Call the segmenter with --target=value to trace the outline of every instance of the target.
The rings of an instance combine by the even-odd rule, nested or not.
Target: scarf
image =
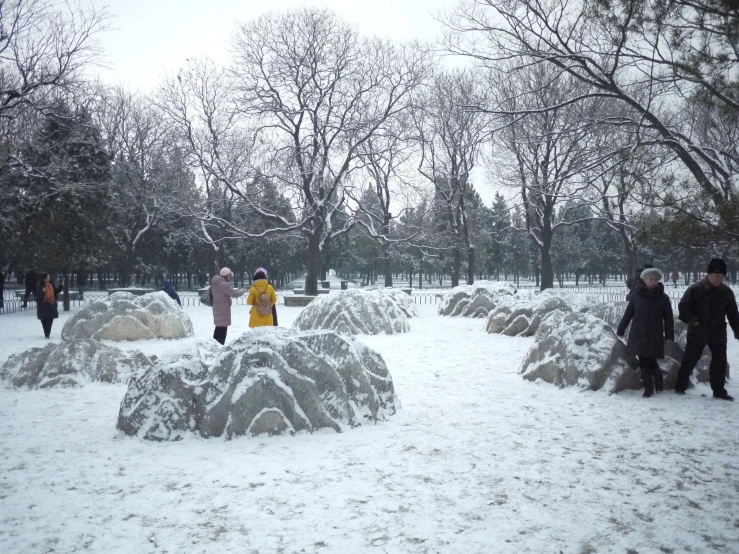
[[[51,303],[55,302],[54,287],[50,284],[52,283],[49,283],[45,284],[45,292],[43,301],[46,303]]]

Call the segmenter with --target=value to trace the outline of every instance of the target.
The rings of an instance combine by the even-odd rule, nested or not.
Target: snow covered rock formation
[[[401,291],[393,291],[389,289],[359,290],[354,289],[316,298],[303,310],[293,323],[293,328],[304,331],[309,330],[331,330],[349,335],[364,334],[374,335],[383,333],[388,334],[407,332],[410,330],[409,320],[410,314],[417,315],[416,308],[412,304],[412,298]]]
[[[438,314],[446,316],[486,317],[497,305],[501,299],[516,294],[516,287],[510,284],[501,282],[492,282],[483,280],[470,285],[463,285],[453,288],[444,298],[438,309]]]
[[[163,291],[138,296],[123,292],[115,293],[103,301],[92,302],[69,319],[63,327],[61,335],[64,341],[85,338],[116,341],[133,340],[186,338],[194,335],[192,323],[178,304]]]
[[[153,366],[152,361],[139,351],[125,352],[117,348],[105,345],[97,341],[80,339],[57,344],[51,343],[42,348],[32,348],[24,352],[10,357],[0,371],[0,377],[9,380],[11,385],[15,387],[42,388],[57,386],[81,386],[91,381],[114,382],[124,382],[129,378]]]
[[[532,336],[536,333],[543,318],[555,310],[566,312],[574,311],[579,312],[588,311],[590,307],[599,303],[599,299],[594,296],[575,293],[568,291],[553,289],[548,289],[540,293],[533,291],[520,291],[514,295],[501,298],[494,310],[489,313],[487,328],[487,333],[499,333],[509,336]]]
[[[370,421],[383,420],[396,412],[392,379],[381,356],[355,339],[330,331],[313,331],[303,332],[277,327],[265,327],[248,332],[223,348],[204,343],[164,358],[153,368],[131,382],[121,405],[117,427],[125,433],[152,440],[179,440],[186,432],[195,432],[204,437],[231,437],[243,435],[280,434],[328,428],[338,431]]]
[[[584,389],[597,390],[604,389],[612,393],[628,389],[638,389],[642,386],[640,376],[630,368],[625,358],[625,344],[617,338],[613,329],[604,321],[590,314],[577,312],[553,312],[544,318],[535,336],[535,343],[526,355],[519,369],[525,379],[532,381],[542,380],[560,387],[571,386],[578,386]]]

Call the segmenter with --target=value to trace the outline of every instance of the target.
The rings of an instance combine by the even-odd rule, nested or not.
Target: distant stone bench
[[[286,307],[295,306],[305,307],[316,297],[310,296],[299,295],[297,296],[285,296],[284,299]]]
[[[305,294],[305,290],[303,289],[292,289],[294,294],[297,295],[303,295]],[[328,294],[330,293],[330,289],[318,289],[316,294]]]
[[[118,292],[124,292],[132,294],[136,296],[142,296],[145,294],[155,292],[155,289],[143,288],[116,288],[112,289],[108,289],[108,296]]]
[[[410,288],[401,288],[400,290],[405,293],[409,295],[413,294],[412,293],[412,289]]]

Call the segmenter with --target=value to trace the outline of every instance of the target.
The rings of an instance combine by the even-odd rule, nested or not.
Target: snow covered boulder
[[[115,293],[103,301],[92,302],[69,319],[63,327],[61,335],[64,341],[85,338],[117,341],[132,340],[185,338],[193,336],[193,327],[189,318],[177,303],[164,292],[160,291],[139,296],[123,292]]]
[[[487,325],[487,333],[499,333],[509,336],[534,336],[543,318],[550,313],[559,310],[566,312],[572,311],[570,304],[564,299],[558,295],[549,294],[547,290],[539,294],[528,292],[524,293],[520,292],[515,295],[502,298],[494,310],[490,312]]]
[[[373,290],[347,290],[315,299],[303,310],[293,323],[293,328],[300,330],[331,330],[349,335],[362,334],[374,335],[383,333],[390,334],[410,331],[409,318],[410,309],[406,300],[400,301],[400,294],[389,293],[387,288]],[[414,305],[412,313],[416,313]]]
[[[571,312],[564,315],[554,314],[546,320],[535,337],[535,343],[526,355],[519,369],[525,379],[532,381],[542,380],[561,387],[574,386],[592,390],[606,390],[613,393],[628,389],[639,389],[642,385],[640,376],[630,368],[625,359],[625,344],[617,338],[612,328],[602,320],[590,314],[577,312]]]
[[[117,348],[108,346],[96,341],[82,339],[55,344],[51,343],[42,348],[32,348],[22,353],[10,357],[0,370],[0,374],[14,387],[45,388],[56,386],[81,386],[91,381],[112,382],[124,382],[129,378],[153,366],[150,359],[138,351],[124,352]]]
[[[393,383],[381,355],[353,339],[331,331],[299,331],[276,327],[265,327],[246,333],[221,350],[206,370],[202,369],[211,354],[203,351],[196,355],[189,354],[189,360],[200,359],[199,370],[184,374],[181,363],[163,360],[154,368],[131,382],[120,409],[118,428],[128,434],[152,440],[177,440],[186,432],[195,432],[206,438],[211,437],[290,433],[328,428],[338,431],[370,421],[383,420],[396,412]]]
[[[156,365],[143,374],[129,382],[129,386],[120,408],[117,427],[131,436],[143,432],[144,438],[155,440],[177,440],[185,433],[196,430],[195,421],[195,412],[199,405],[193,399],[195,387],[208,376],[212,364],[222,349],[218,343],[212,340],[203,340],[186,346],[180,350],[163,356]]]
[[[516,287],[510,284],[501,282],[479,281],[471,285],[463,285],[453,288],[445,297],[438,310],[439,315],[450,316],[479,317],[486,317],[497,305],[501,298],[516,294]]]

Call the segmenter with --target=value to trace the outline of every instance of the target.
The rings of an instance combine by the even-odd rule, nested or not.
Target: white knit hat
[[[233,272],[227,267],[225,267],[221,269],[219,273],[220,275],[221,276],[225,278],[229,276]]]
[[[656,268],[647,268],[642,271],[640,277],[643,282],[651,275],[655,275],[658,281],[662,280],[663,276],[662,272]]]

